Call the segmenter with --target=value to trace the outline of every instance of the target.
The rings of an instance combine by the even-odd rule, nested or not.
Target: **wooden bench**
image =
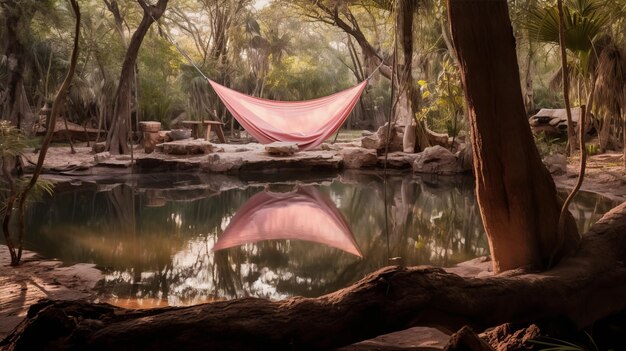
[[[203,125],[206,129],[205,141],[209,141],[212,127],[216,127],[214,130],[218,138],[221,143],[226,143],[226,142],[222,127],[223,123],[218,121],[204,120],[206,121],[182,121],[183,126],[188,128],[192,130],[192,135],[194,138],[198,138],[199,126]]]

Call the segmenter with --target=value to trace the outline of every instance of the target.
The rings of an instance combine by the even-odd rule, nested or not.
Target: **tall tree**
[[[418,7],[415,1],[401,1],[397,7],[397,19],[400,23],[399,31],[404,61],[400,65],[396,59],[397,70],[393,70],[393,54],[380,52],[368,39],[357,18],[350,8],[350,2],[334,1],[320,1],[308,0],[301,3],[296,3],[304,12],[304,16],[339,28],[349,35],[354,38],[361,50],[367,70],[371,72],[376,67],[380,65],[379,70],[382,76],[392,81],[398,92],[396,115],[395,117],[401,125],[406,125],[406,131],[411,134],[404,136],[404,151],[412,152],[415,146],[420,150],[432,145],[430,134],[422,121],[415,121],[415,111],[417,111],[415,91],[409,87],[413,84],[403,84],[412,79],[411,75],[411,69],[405,67],[411,65],[413,45],[412,29],[413,17]],[[371,3],[361,4],[364,8],[373,7],[385,11],[393,11],[394,3],[390,1],[376,1]]]
[[[128,142],[131,114],[132,85],[135,81],[135,65],[141,44],[151,25],[163,15],[167,6],[168,0],[158,0],[157,4],[153,5],[148,4],[145,0],[137,0],[143,11],[143,16],[139,25],[130,40],[122,66],[121,73],[115,98],[113,120],[107,140],[106,147],[112,154],[126,154],[129,150]]]
[[[574,250],[579,238],[573,218],[568,214],[564,238],[559,238],[558,224],[561,205],[552,178],[542,163],[527,122],[521,88],[513,34],[506,0],[485,1],[479,0],[448,0],[451,31],[459,62],[468,105],[476,179],[476,189],[482,217],[489,240],[495,272],[524,267],[545,268],[553,258],[557,259]],[[488,56],[494,56],[499,58],[496,64],[484,58]],[[483,21],[484,13],[490,13],[489,21]]]

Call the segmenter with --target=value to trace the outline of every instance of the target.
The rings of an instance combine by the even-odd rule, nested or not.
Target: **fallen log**
[[[189,307],[142,310],[128,310],[105,304],[90,304],[85,302],[44,301],[30,308],[27,318],[0,345],[9,350],[70,349],[107,350],[191,350],[208,348],[223,350],[298,350],[331,349],[391,332],[415,326],[434,326],[454,332],[466,324],[478,330],[508,322],[522,323],[550,319],[564,320],[578,328],[585,327],[602,318],[626,309],[626,239],[626,202],[605,215],[583,238],[575,255],[565,260],[549,271],[533,273],[517,271],[484,278],[464,278],[439,268],[427,267],[387,267],[374,272],[352,286],[318,298],[293,297],[283,301],[249,298],[217,302]]]

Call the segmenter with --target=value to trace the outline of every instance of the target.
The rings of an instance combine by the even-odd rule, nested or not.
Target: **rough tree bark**
[[[106,148],[113,154],[126,154],[129,150],[128,141],[131,113],[132,85],[135,80],[135,66],[140,47],[145,36],[152,23],[160,18],[163,14],[167,6],[168,0],[159,0],[156,5],[148,5],[145,0],[137,0],[144,12],[141,22],[133,34],[129,43],[125,58],[122,65],[121,73],[116,94],[113,115],[113,120],[107,139]]]
[[[105,304],[94,305],[84,302],[60,302],[44,301],[30,308],[27,318],[0,345],[8,350],[69,349],[108,350],[195,350],[210,347],[217,350],[308,350],[331,349],[393,331],[421,325],[426,325],[454,331],[466,324],[478,330],[508,322],[520,323],[555,320],[571,322],[575,326],[581,328],[626,308],[626,265],[626,239],[626,203],[603,217],[583,238],[578,252],[551,270],[543,273],[509,274],[483,278],[465,278],[433,267],[387,267],[371,274],[352,286],[318,298],[295,297],[282,301],[248,298],[177,308],[163,308],[148,310],[128,310]]]
[[[460,70],[469,112],[477,196],[494,263],[494,271],[498,272],[523,267],[545,270],[554,252],[556,260],[573,251],[580,239],[572,216],[568,213],[564,240],[559,240],[558,224],[561,205],[552,178],[542,162],[534,143],[529,125],[526,118],[520,84],[514,39],[506,0],[448,0],[450,28],[460,64]],[[489,12],[488,20],[483,16]]]

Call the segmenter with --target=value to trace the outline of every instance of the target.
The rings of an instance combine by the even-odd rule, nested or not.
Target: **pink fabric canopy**
[[[304,150],[312,148],[320,144],[338,130],[347,118],[358,101],[361,94],[367,84],[367,80],[353,87],[326,97],[305,101],[296,101],[292,102],[267,100],[246,95],[225,87],[209,79],[209,82],[229,111],[246,130],[261,143],[265,144],[278,141],[295,142]]]
[[[357,256],[362,257],[353,234],[346,220],[332,202],[313,187],[298,187],[296,191],[285,193],[277,193],[265,191],[258,193],[251,198],[239,209],[213,247],[213,251],[264,240],[281,239],[298,239],[320,243],[337,248]]]

